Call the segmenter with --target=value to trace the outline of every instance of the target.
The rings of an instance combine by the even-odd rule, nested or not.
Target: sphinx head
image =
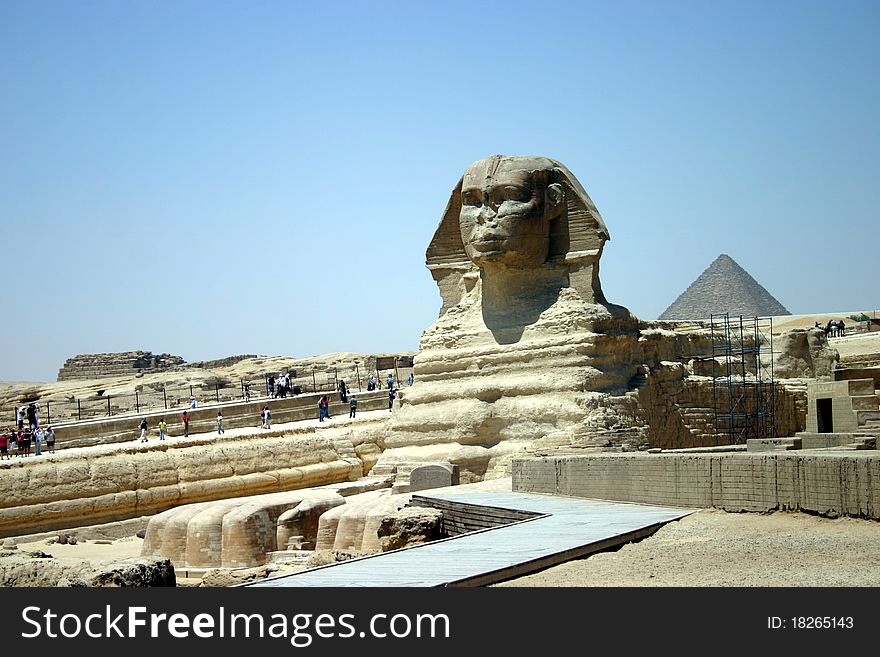
[[[598,262],[605,242],[610,238],[602,218],[581,184],[566,167],[557,161],[544,157],[495,155],[470,165],[452,192],[445,211],[427,251],[427,265],[438,284],[444,301],[441,314],[461,299],[474,275],[483,272],[503,275],[505,271],[552,270],[567,278],[587,301],[604,302],[598,278]]]
[[[506,268],[537,268],[548,260],[550,241],[550,224],[564,212],[565,191],[560,184],[550,181],[554,163],[544,158],[494,156],[471,164],[462,178],[460,196],[459,229],[466,256],[481,269]]]

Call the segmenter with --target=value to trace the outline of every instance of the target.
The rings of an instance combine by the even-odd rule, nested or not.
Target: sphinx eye
[[[527,190],[523,188],[514,186],[506,186],[501,191],[500,198],[504,200],[510,200],[520,202],[527,202],[531,197],[531,193]]]
[[[474,193],[470,192],[463,192],[461,197],[463,205],[476,206],[482,205],[478,197]]]

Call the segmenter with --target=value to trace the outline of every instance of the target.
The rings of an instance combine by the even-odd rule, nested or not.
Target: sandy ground
[[[664,526],[652,536],[619,549],[568,562],[544,571],[503,583],[498,586],[537,587],[672,587],[815,587],[880,586],[880,522],[850,518],[828,519],[801,513],[738,514],[706,509]]]

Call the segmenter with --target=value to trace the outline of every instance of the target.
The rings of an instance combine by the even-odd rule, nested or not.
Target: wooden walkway
[[[481,586],[520,576],[650,535],[664,524],[690,514],[695,510],[511,492],[467,492],[451,488],[420,493],[419,497],[501,509],[512,509],[536,514],[528,519],[404,549],[364,557],[243,585],[255,587],[412,587]]]

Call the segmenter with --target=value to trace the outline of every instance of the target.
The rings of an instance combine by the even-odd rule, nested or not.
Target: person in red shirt
[[[0,437],[0,459],[4,458],[11,459],[11,456],[8,452],[8,448],[9,436],[6,434],[2,434]]]
[[[184,437],[188,437],[189,427],[189,418],[188,413],[185,409],[182,418],[184,430]]]

